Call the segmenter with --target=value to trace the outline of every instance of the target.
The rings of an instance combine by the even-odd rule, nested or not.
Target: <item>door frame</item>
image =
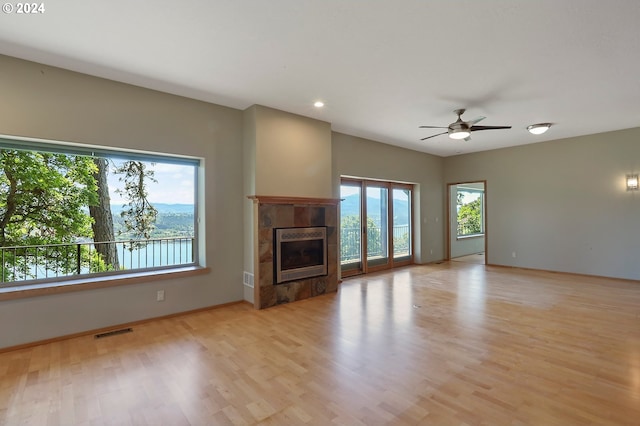
[[[381,180],[353,178],[354,177],[340,177],[340,185],[347,181],[352,186],[360,186],[361,190],[360,210],[361,220],[361,240],[362,242],[360,263],[361,267],[341,273],[343,277],[369,273],[409,265],[414,263],[415,235],[414,216],[415,186],[414,184]],[[380,187],[385,187],[387,190],[388,209],[387,220],[387,230],[389,234],[387,245],[388,262],[383,265],[369,266],[367,260],[367,232],[366,225],[367,221],[366,200],[366,193],[368,185]],[[410,234],[411,238],[410,245],[410,258],[397,261],[393,257],[393,189],[400,189],[407,189],[411,191],[409,211]]]
[[[364,274],[366,269],[366,259],[364,259],[366,251],[366,241],[363,241],[362,236],[364,232],[364,226],[362,219],[364,215],[363,206],[363,200],[365,187],[364,186],[364,181],[361,179],[342,177],[340,179],[340,184],[341,188],[345,181],[351,184],[347,186],[360,187],[360,201],[359,212],[361,220],[360,226],[361,242],[360,255],[361,253],[360,263],[360,267],[344,271],[342,269],[342,265],[340,259],[340,277],[347,277]],[[341,246],[343,236],[341,231],[342,227],[342,219],[341,214],[338,217],[338,225],[340,240],[340,248]]]

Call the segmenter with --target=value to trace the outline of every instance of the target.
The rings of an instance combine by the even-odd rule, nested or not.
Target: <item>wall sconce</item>
[[[628,174],[630,175],[626,175],[626,187],[627,191],[636,190],[640,189],[639,188],[639,183],[638,174]]]

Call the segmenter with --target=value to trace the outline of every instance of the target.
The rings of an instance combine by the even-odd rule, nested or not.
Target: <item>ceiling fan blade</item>
[[[449,133],[448,132],[445,132],[437,134],[430,136],[420,139],[423,141],[437,136],[439,136],[445,134]]]
[[[474,125],[479,122],[485,119],[487,117],[481,116],[480,116],[476,118],[467,122],[470,126]]]
[[[513,127],[511,126],[472,126],[470,129],[470,131],[489,130],[507,129],[511,129]]]
[[[419,126],[419,128],[441,128],[446,129],[449,127],[437,126]]]

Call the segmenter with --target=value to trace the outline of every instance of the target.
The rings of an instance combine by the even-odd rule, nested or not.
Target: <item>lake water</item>
[[[183,238],[172,238],[153,240],[142,246],[131,249],[123,242],[115,242],[118,256],[120,270],[130,270],[180,265],[193,263],[193,240],[190,236]],[[92,243],[69,244],[67,273],[61,270],[52,269],[43,253],[44,248],[34,248],[28,255],[30,262],[25,268],[24,264],[18,266],[6,260],[4,267],[9,273],[10,282],[17,282],[27,280],[70,276],[77,275],[78,271],[75,265],[77,261],[76,252],[80,249],[80,245],[87,247],[92,251],[96,251]],[[80,268],[80,274],[85,274],[96,272],[95,265],[91,269],[84,261]],[[2,282],[2,274],[0,274],[0,282]],[[2,259],[6,259],[3,254]]]
[[[120,244],[117,246],[118,258],[121,269],[136,269],[153,267],[169,266],[192,263],[193,261],[193,245],[191,239],[181,239],[177,240],[168,240],[154,241],[142,247],[131,250]]]

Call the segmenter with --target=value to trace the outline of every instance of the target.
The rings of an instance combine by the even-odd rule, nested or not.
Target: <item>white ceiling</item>
[[[39,15],[0,14],[0,53],[240,109],[259,104],[331,122],[333,130],[442,156],[446,156],[640,126],[640,0],[484,0],[135,0],[44,0],[45,12]],[[512,125],[512,129],[473,133],[471,141],[455,141],[444,135],[423,142],[419,139],[439,131],[417,128],[421,125],[446,126],[456,118],[452,109],[467,108],[464,120],[486,115],[482,125]],[[543,136],[528,135],[524,127],[536,122],[551,122],[555,125]],[[319,98],[327,104],[321,111],[311,105]]]

